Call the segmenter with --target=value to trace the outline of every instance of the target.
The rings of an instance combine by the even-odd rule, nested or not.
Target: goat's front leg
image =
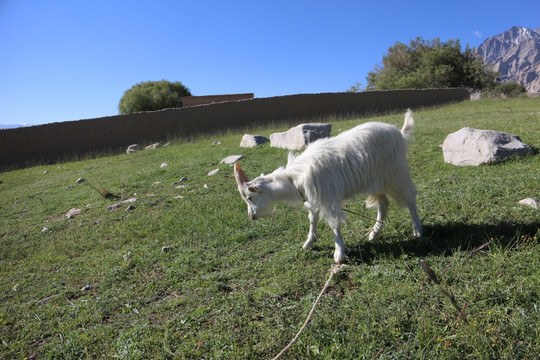
[[[341,264],[345,261],[347,257],[346,252],[346,248],[344,242],[343,242],[339,223],[336,224],[338,225],[330,225],[334,233],[335,239],[335,245],[334,260],[336,264]]]
[[[315,241],[316,243],[317,239],[317,228],[319,220],[319,211],[317,210],[315,211],[309,210],[309,215],[310,225],[308,237],[307,241],[303,244],[303,249],[307,250],[312,248]]]

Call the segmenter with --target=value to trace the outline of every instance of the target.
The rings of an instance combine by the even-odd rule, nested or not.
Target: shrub
[[[513,97],[517,97],[523,94],[527,91],[525,87],[519,83],[515,82],[504,82],[496,84],[485,93],[489,97],[499,97],[503,96],[509,98]]]
[[[160,81],[148,81],[138,83],[124,93],[120,101],[118,106],[120,114],[126,114],[143,111],[153,111],[168,108],[182,107],[181,97],[186,96],[191,96],[190,90],[180,82],[170,82],[165,79]]]

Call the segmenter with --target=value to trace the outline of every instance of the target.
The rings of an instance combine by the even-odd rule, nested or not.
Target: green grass
[[[242,166],[250,176],[271,171],[286,162],[287,152],[267,145],[251,149],[239,149],[240,131],[193,139],[172,141],[171,145],[159,149],[4,172],[0,177],[0,359],[268,359],[276,355],[296,334],[328,276],[333,254],[333,237],[326,223],[320,224],[320,240],[312,251],[300,250],[309,230],[306,212],[280,205],[273,218],[252,222],[236,189],[231,166],[217,163],[227,155],[243,154]],[[426,235],[420,240],[413,238],[408,212],[392,203],[387,226],[377,242],[359,242],[373,222],[349,215],[342,234],[351,251],[347,267],[335,276],[304,333],[284,358],[294,359],[539,359],[540,211],[518,205],[520,198],[540,196],[540,156],[525,157],[490,166],[458,167],[444,163],[440,146],[447,134],[466,126],[515,133],[536,149],[540,149],[540,97],[505,100],[484,100],[416,111],[416,133],[408,155],[411,170],[419,191],[418,204]],[[124,198],[136,197],[135,209],[110,211],[106,208],[117,201],[104,198],[91,185]],[[369,119],[333,120],[333,134]],[[346,203],[349,209],[373,216],[360,199]],[[287,126],[270,126],[247,130],[266,136]],[[403,113],[375,118],[401,127]],[[442,283],[437,286],[418,264],[426,262]],[[72,208],[81,208],[82,214],[68,220],[64,215]],[[182,190],[170,184],[185,176]],[[209,178],[206,173],[218,167],[222,171]],[[455,305],[440,288],[454,295]],[[74,185],[81,176],[89,181]],[[174,247],[163,253],[162,246]],[[223,144],[210,145],[216,139]]]

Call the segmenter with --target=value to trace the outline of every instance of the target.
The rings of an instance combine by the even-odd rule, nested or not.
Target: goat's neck
[[[296,205],[301,204],[305,201],[302,192],[295,186],[290,177],[285,171],[281,170],[269,175],[272,180],[269,187],[276,201],[282,201],[294,204]]]

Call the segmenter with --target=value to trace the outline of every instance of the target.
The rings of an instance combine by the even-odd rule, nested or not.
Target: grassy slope
[[[264,146],[252,149],[238,149],[242,133],[228,133],[217,136],[177,142],[157,150],[0,173],[0,354],[0,358],[144,358],[237,359],[272,358],[295,335],[327,277],[333,251],[332,235],[325,223],[320,225],[320,242],[309,253],[300,249],[309,228],[304,210],[279,207],[274,218],[251,222],[236,190],[231,167],[217,163],[228,154],[244,154],[242,165],[249,175],[270,171],[286,162],[286,151]],[[493,166],[455,167],[444,163],[440,146],[447,134],[466,126],[504,131],[520,135],[523,141],[540,149],[540,98],[470,102],[415,113],[417,128],[408,158],[420,194],[418,204],[426,235],[421,241],[413,238],[408,213],[392,203],[389,222],[377,243],[360,242],[351,252],[347,268],[335,277],[304,334],[286,358],[398,359],[539,358],[540,212],[516,204],[522,197],[539,197],[540,156],[528,157]],[[351,216],[343,232],[348,247],[354,247],[372,225],[370,221]],[[106,210],[114,201],[103,199],[90,185],[101,186],[125,198],[136,196],[135,210]],[[461,319],[451,302],[418,265],[423,260],[442,278],[442,286],[454,294],[458,308],[464,308]],[[366,120],[333,121],[333,134]],[[347,208],[374,216],[359,200],[347,203]],[[402,114],[376,118],[401,127]],[[74,206],[83,210],[79,216],[66,220],[65,213]],[[284,127],[249,129],[266,136]],[[183,190],[170,185],[185,175],[188,179]],[[491,241],[489,245],[469,257],[473,248]],[[218,175],[207,177],[206,172],[220,167]],[[71,187],[80,176],[90,181]],[[162,246],[173,246],[172,251],[162,252]],[[210,145],[217,138],[223,145]],[[161,162],[170,164],[161,170]]]

